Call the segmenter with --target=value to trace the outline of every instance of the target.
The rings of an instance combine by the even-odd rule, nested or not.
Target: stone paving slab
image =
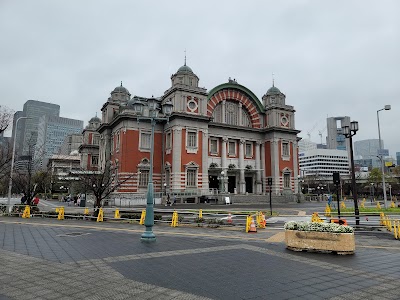
[[[389,234],[377,233],[356,233],[356,254],[351,256],[289,251],[282,242],[283,230],[271,229],[260,230],[255,234],[247,234],[239,230],[159,226],[153,227],[158,241],[150,244],[140,242],[140,236],[145,227],[133,224],[101,223],[72,220],[23,219],[0,217],[0,299],[294,299],[400,299],[397,281],[400,274],[400,243]]]

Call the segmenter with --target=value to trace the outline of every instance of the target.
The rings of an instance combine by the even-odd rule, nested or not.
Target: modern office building
[[[299,163],[302,176],[306,177],[308,176],[327,177],[332,178],[333,172],[339,172],[343,176],[348,176],[350,172],[349,169],[349,165],[348,154],[346,150],[324,149],[315,149],[299,153]]]
[[[354,141],[354,155],[355,159],[361,160],[371,160],[372,164],[372,168],[375,168],[380,167],[380,161],[378,157],[378,151],[380,148],[379,143],[379,139],[368,139],[366,140]],[[384,148],[384,143],[382,139],[382,148]]]
[[[295,128],[295,107],[286,104],[286,96],[273,84],[266,92],[260,101],[254,93],[246,87],[231,79],[226,83],[221,84],[208,91],[204,88],[199,87],[199,78],[186,63],[171,76],[171,86],[158,98],[132,97],[128,90],[121,85],[115,88],[102,108],[102,123],[97,131],[101,134],[99,155],[102,168],[108,163],[117,171],[119,181],[127,179],[118,190],[118,193],[144,193],[147,189],[150,168],[153,167],[153,179],[155,192],[166,191],[176,193],[208,193],[212,190],[241,194],[262,194],[269,191],[268,178],[272,178],[272,193],[277,195],[298,193],[298,132]],[[164,119],[154,125],[154,164],[150,167],[151,137],[152,128],[149,116],[152,101],[159,109],[166,104],[173,103],[172,113],[168,122]],[[166,118],[164,112],[160,111],[158,116]]]
[[[348,142],[344,135],[343,136],[343,131],[342,127],[345,126],[350,126],[350,117],[346,116],[342,117],[331,117],[327,118],[327,149],[348,150]]]
[[[83,128],[83,121],[55,116],[43,115],[39,120],[37,133],[38,133],[37,141],[35,149],[35,160],[42,162],[40,166],[46,166],[49,158],[54,154],[58,154],[60,147],[64,141],[65,137],[71,134],[77,134],[82,132]]]
[[[399,166],[400,166],[400,152],[396,152],[396,165]]]
[[[18,122],[22,125],[21,134],[18,138],[17,143],[21,146],[22,154],[26,155],[29,150],[29,145],[36,145],[38,134],[38,126],[40,118],[44,116],[51,116],[58,117],[60,112],[60,106],[56,104],[48,103],[35,100],[28,100],[24,105],[22,114],[19,112],[17,112],[18,116],[24,116],[30,119],[23,119]],[[16,120],[14,115],[14,123]]]

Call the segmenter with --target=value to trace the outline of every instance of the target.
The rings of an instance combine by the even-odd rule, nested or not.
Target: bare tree
[[[92,192],[96,199],[95,208],[103,207],[103,200],[105,199],[113,192],[117,189],[134,175],[129,176],[124,178],[123,180],[119,180],[118,175],[115,168],[108,163],[103,171],[81,171],[73,175],[78,175],[80,180],[82,190]]]
[[[11,164],[12,154],[12,149],[11,142],[6,142],[8,143],[3,142],[0,146],[0,181],[4,178],[9,176]]]
[[[0,134],[6,130],[8,128],[12,121],[13,117],[13,111],[6,107],[0,105]]]

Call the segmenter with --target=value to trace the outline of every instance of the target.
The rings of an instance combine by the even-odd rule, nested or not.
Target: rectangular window
[[[284,156],[288,156],[290,155],[289,150],[289,143],[287,142],[283,142],[282,145],[282,155]]]
[[[141,134],[141,141],[140,148],[150,150],[151,144],[151,133],[143,132]]]
[[[236,142],[232,141],[229,141],[228,144],[228,155],[235,155],[236,153]]]
[[[284,188],[290,188],[290,174],[284,174]]]
[[[187,134],[188,139],[187,142],[187,147],[190,148],[197,148],[197,132],[193,131],[189,131]]]
[[[100,137],[99,135],[94,135],[93,138],[93,145],[99,145],[99,141]]]
[[[172,143],[172,136],[171,132],[168,132],[166,135],[166,149],[171,149]]]
[[[197,175],[197,170],[195,169],[188,169],[187,172],[187,179],[186,183],[187,187],[196,187],[197,179],[196,181]]]
[[[116,136],[116,150],[118,151],[120,147],[120,132],[118,132]]]
[[[99,158],[98,156],[92,156],[91,159],[91,165],[94,166],[98,166]]]
[[[246,143],[245,148],[245,156],[248,157],[252,157],[253,155],[252,147],[252,143]]]
[[[139,186],[142,187],[146,187],[148,185],[149,179],[149,170],[141,170],[139,173]]]
[[[218,140],[216,139],[211,139],[210,142],[210,153],[213,154],[217,154],[218,152]]]

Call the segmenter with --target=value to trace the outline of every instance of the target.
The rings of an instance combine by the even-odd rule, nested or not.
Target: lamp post
[[[12,183],[13,174],[15,155],[16,138],[16,134],[18,129],[18,124],[19,120],[24,119],[32,119],[28,117],[20,117],[16,120],[15,127],[13,141],[12,157],[11,164],[10,177],[9,181],[8,194],[8,200],[7,204],[9,213],[11,213],[11,201]]]
[[[164,183],[164,187],[165,197],[167,194],[167,183]]]
[[[391,109],[391,105],[385,105],[383,109],[377,110],[377,121],[378,125],[379,143],[379,151],[378,155],[380,158],[381,163],[382,179],[383,192],[384,202],[384,206],[386,210],[388,208],[387,203],[386,187],[385,182],[384,166],[384,162],[382,150],[382,143],[380,131],[379,116],[379,112],[383,110],[389,110]]]
[[[350,150],[351,170],[352,176],[352,186],[353,194],[354,206],[356,222],[356,225],[359,225],[359,210],[358,206],[357,193],[355,175],[354,159],[353,154],[353,144],[352,137],[357,134],[355,133],[359,130],[357,121],[352,121],[349,128],[349,126],[344,126],[343,129],[343,133],[347,139],[348,138],[349,138]]]
[[[371,204],[373,202],[374,196],[374,183],[371,183]]]
[[[158,105],[158,100],[154,98],[148,98],[147,102],[149,110],[149,116],[147,117],[138,116],[136,121],[143,120],[149,120],[151,124],[150,151],[150,168],[149,173],[147,194],[146,207],[146,214],[144,223],[145,227],[145,232],[141,236],[141,241],[146,242],[153,242],[157,240],[153,232],[154,218],[154,197],[153,174],[153,168],[154,146],[154,131],[156,123],[162,121],[169,121],[169,117],[172,112],[173,104],[170,102],[166,102],[163,104],[161,104],[161,109]],[[133,104],[134,109],[138,115],[141,115],[144,104],[138,101]],[[158,117],[158,112],[162,109],[165,117]]]

